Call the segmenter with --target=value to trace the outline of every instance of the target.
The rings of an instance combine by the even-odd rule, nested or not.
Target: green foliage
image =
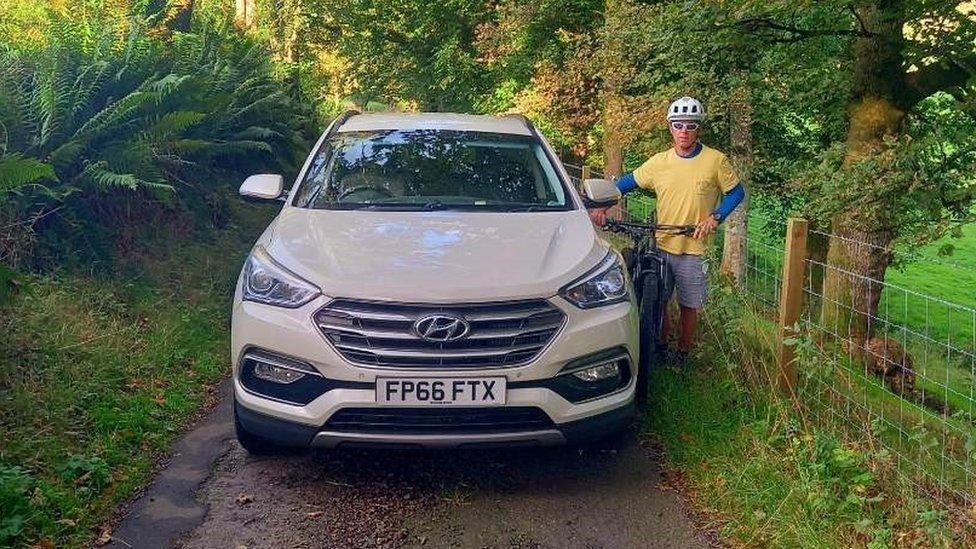
[[[908,413],[921,421],[903,430],[890,427],[890,421],[909,406],[890,393],[865,391],[847,395],[853,402],[885,410],[866,431],[862,417],[841,413],[835,400],[824,396],[824,383],[843,396],[854,389],[838,378],[838,364],[827,365],[815,343],[803,336],[789,341],[797,348],[802,376],[798,406],[772,392],[774,324],[754,314],[739,292],[723,281],[717,280],[702,320],[702,348],[694,362],[680,371],[659,367],[651,377],[657,392],[646,415],[648,432],[664,445],[667,467],[682,471],[683,487],[723,536],[745,546],[806,547],[891,547],[899,540],[911,540],[919,546],[963,545],[968,538],[954,538],[946,512],[932,512],[933,503],[917,493],[901,474],[918,481],[927,474],[940,475],[939,453],[927,445],[941,443],[922,411]],[[908,457],[906,462],[892,453],[896,451]]]
[[[7,546],[22,532],[29,513],[30,503],[30,492],[34,485],[34,480],[27,471],[20,467],[0,465],[0,507],[3,511],[0,521],[0,545]]]
[[[110,471],[106,461],[96,456],[91,457],[80,455],[71,455],[68,460],[58,467],[58,473],[62,480],[73,483],[82,492],[93,491],[97,492],[104,489],[110,479]]]
[[[52,166],[32,158],[25,158],[18,154],[0,156],[0,196],[8,192],[12,192],[28,185],[43,181],[56,181],[57,177]]]
[[[6,76],[0,83],[0,127],[4,154],[0,159],[0,191],[18,189],[17,196],[0,197],[0,209],[8,218],[21,219],[57,210],[43,225],[45,239],[63,248],[63,240],[51,240],[59,232],[72,239],[81,227],[93,234],[96,225],[111,232],[126,231],[138,219],[156,218],[166,210],[177,211],[210,203],[227,175],[258,171],[290,171],[296,169],[299,151],[308,141],[311,118],[307,109],[274,78],[268,53],[261,45],[241,37],[218,23],[201,22],[190,33],[177,33],[165,40],[151,35],[148,21],[132,17],[124,42],[116,39],[111,28],[93,42],[65,19],[55,16],[47,44],[39,48],[0,50],[0,67]],[[77,240],[73,246],[91,246]]]
[[[0,546],[27,546],[48,538],[58,547],[90,547],[93,530],[151,478],[154,468],[183,428],[205,403],[212,402],[219,384],[229,373],[228,309],[226,303],[248,249],[275,211],[271,208],[238,204],[232,212],[233,225],[225,229],[185,233],[173,226],[143,228],[138,236],[141,247],[139,254],[115,265],[114,272],[92,276],[88,269],[30,276],[31,292],[19,292],[0,307],[0,392],[4,397],[0,425]]]
[[[363,105],[374,99],[387,104],[401,100],[415,102],[424,110],[469,110],[473,99],[486,90],[485,75],[479,68],[474,44],[478,25],[486,21],[489,13],[486,3],[475,0],[454,0],[433,3],[407,2],[394,3],[372,0],[315,0],[311,5],[312,28],[320,29],[323,38],[332,42],[340,56],[352,61],[347,68],[357,85],[353,93],[356,104]]]

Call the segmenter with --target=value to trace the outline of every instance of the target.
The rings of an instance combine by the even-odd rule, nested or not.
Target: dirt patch
[[[705,547],[707,542],[699,538],[674,494],[667,491],[656,465],[632,435],[620,441],[581,450],[569,448],[447,452],[335,451],[263,458],[250,457],[233,442],[199,495],[210,509],[202,525],[185,536],[181,548],[236,547],[490,547],[494,548]]]

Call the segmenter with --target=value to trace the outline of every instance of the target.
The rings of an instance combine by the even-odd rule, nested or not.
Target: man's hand
[[[696,227],[693,238],[698,239],[704,239],[715,231],[719,223],[713,216],[709,215],[700,221]]]
[[[603,227],[606,223],[607,215],[607,208],[597,208],[589,211],[589,215],[593,223],[599,227]]]

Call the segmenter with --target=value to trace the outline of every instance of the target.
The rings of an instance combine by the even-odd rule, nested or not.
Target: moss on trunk
[[[850,123],[848,130],[843,168],[848,170],[856,163],[881,151],[886,137],[898,137],[902,132],[909,93],[903,66],[904,39],[902,30],[905,22],[904,8],[902,0],[880,0],[857,8],[860,19],[871,34],[860,37],[855,41],[854,90],[849,109]],[[836,237],[830,238],[823,291],[824,301],[821,314],[824,325],[838,336],[862,343],[872,335],[886,270],[891,260],[889,248],[896,233],[883,204],[875,203],[840,212],[832,221],[832,232]]]

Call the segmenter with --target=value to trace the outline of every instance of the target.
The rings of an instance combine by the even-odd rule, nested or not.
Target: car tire
[[[236,437],[241,446],[250,454],[255,456],[278,455],[288,452],[289,448],[277,444],[264,437],[249,432],[242,424],[235,409],[234,416],[234,421]]]
[[[658,280],[655,275],[650,273],[642,278],[641,282],[639,308],[639,356],[637,368],[637,378],[636,399],[639,406],[646,404],[649,394],[649,379],[651,366],[654,361],[660,323],[661,305],[658,299]]]

